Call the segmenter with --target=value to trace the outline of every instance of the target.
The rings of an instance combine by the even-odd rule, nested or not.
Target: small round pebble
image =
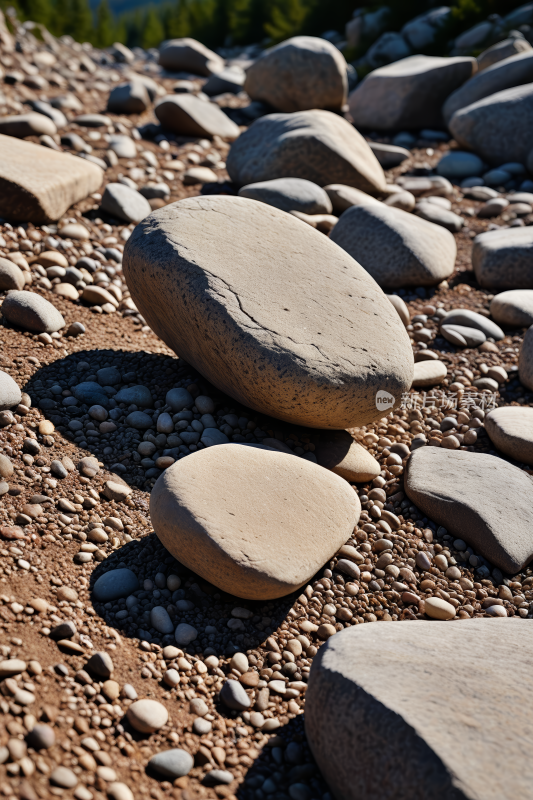
[[[50,776],[50,782],[54,785],[66,789],[73,788],[78,784],[78,779],[75,773],[71,769],[61,766],[54,769]]]
[[[148,766],[160,775],[174,780],[188,774],[191,770],[194,764],[194,759],[189,753],[180,748],[176,748],[158,753],[149,760]]]
[[[197,630],[192,626],[186,623],[180,623],[177,627],[175,631],[175,636],[176,642],[180,645],[186,646],[196,639],[198,635]]]
[[[127,710],[126,715],[129,722],[135,730],[146,734],[153,733],[167,723],[168,719],[168,713],[166,708],[160,703],[154,700],[146,699],[135,701]]]
[[[237,680],[226,680],[220,692],[220,700],[229,708],[235,710],[244,710],[250,707],[251,702],[242,685]]]
[[[107,793],[110,800],[134,800],[134,796],[132,791],[127,785],[122,782],[111,782],[107,787]]]

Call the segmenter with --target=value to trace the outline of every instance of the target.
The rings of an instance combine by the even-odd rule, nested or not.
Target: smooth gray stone
[[[511,458],[528,465],[533,464],[533,408],[527,407],[509,406],[496,408],[488,413],[485,418],[485,428],[493,444],[502,452]],[[529,375],[527,383],[531,384],[531,375]]]
[[[229,438],[223,432],[216,428],[206,428],[202,433],[201,438],[201,442],[207,447],[222,444],[226,444],[230,442]]]
[[[402,147],[369,141],[368,143],[372,151],[378,160],[383,169],[390,169],[399,165],[408,158],[411,156],[410,151]]]
[[[155,107],[155,114],[164,129],[183,136],[204,137],[211,138],[216,135],[229,140],[236,140],[240,134],[240,129],[222,110],[216,103],[210,102],[191,94],[175,94],[163,97]]]
[[[480,618],[450,622],[420,619],[416,625],[363,624],[351,627],[329,638],[314,658],[306,694],[305,733],[313,755],[333,797],[339,800],[377,800],[407,798],[414,800],[494,800],[529,797],[533,771],[529,756],[529,739],[522,734],[528,728],[531,710],[533,644],[529,632],[530,621],[515,617],[507,619]],[[505,739],[492,733],[501,730],[509,731]],[[509,670],[509,656],[513,653],[513,669]],[[472,759],[472,747],[475,740],[476,757]]]
[[[312,182],[301,178],[280,178],[272,180],[255,183],[242,187],[239,191],[239,196],[266,203],[287,212],[295,210],[307,214],[332,214],[332,208],[331,201],[324,189]]]
[[[47,102],[38,100],[32,102],[31,105],[32,109],[37,112],[46,116],[53,121],[58,129],[65,127],[68,123],[68,120],[61,110],[55,108]]]
[[[191,38],[180,38],[163,41],[159,49],[159,64],[166,70],[177,72],[183,71],[198,75],[207,76],[222,71],[224,67],[224,61],[221,57],[199,42]]]
[[[104,393],[101,385],[93,381],[89,381],[87,382],[83,382],[75,386],[72,390],[74,397],[79,401],[88,405],[101,405],[105,408],[109,407],[109,397]]]
[[[468,327],[463,325],[449,324],[445,323],[440,326],[440,333],[449,341],[453,344],[463,346],[462,341],[457,339],[453,334],[458,334],[465,342],[467,347],[477,347],[485,341],[486,341],[486,337],[484,333],[476,328],[472,327]]]
[[[349,100],[350,113],[356,127],[385,131],[402,129],[439,128],[443,125],[441,108],[447,97],[471,77],[475,63],[475,58],[465,57],[442,58],[434,56],[414,55],[371,71],[350,95]]]
[[[191,394],[185,388],[175,388],[168,391],[165,399],[165,403],[170,406],[174,413],[179,412],[186,408],[192,407],[194,404],[194,400]]]
[[[210,97],[225,93],[230,93],[237,94],[242,91],[246,75],[243,69],[233,68],[231,69],[225,69],[218,73],[211,75],[203,86],[202,91]]]
[[[100,677],[107,679],[109,678],[114,670],[114,666],[110,654],[104,651],[100,651],[93,654],[86,664],[86,668]]]
[[[209,786],[229,784],[233,781],[234,777],[232,773],[227,770],[213,769],[206,773],[203,782]]]
[[[405,491],[409,499],[429,518],[469,544],[478,552],[505,573],[516,574],[533,558],[533,484],[528,474],[498,457],[486,454],[432,447],[423,447],[413,452],[408,462]]]
[[[501,61],[476,74],[465,84],[452,93],[445,102],[442,110],[445,122],[449,123],[454,114],[459,110],[487,97],[516,86],[529,83],[533,80],[533,50],[529,50]]]
[[[491,302],[490,309],[491,315],[497,322],[514,327],[521,327],[533,325],[533,289],[516,289],[503,292],[495,296]]]
[[[508,38],[497,43],[486,49],[477,57],[478,67],[478,73],[497,63],[517,54],[531,50],[531,45],[526,39],[512,38]]]
[[[110,366],[99,369],[96,374],[98,383],[102,386],[114,386],[121,383],[121,375],[119,370],[115,366]]]
[[[57,332],[65,326],[65,320],[59,311],[47,300],[35,292],[15,290],[8,292],[1,307],[1,312],[8,321],[23,329],[36,333],[48,332],[47,333]]]
[[[478,283],[484,288],[490,288],[498,290],[513,289],[533,289],[533,228],[529,226],[519,227],[483,232],[474,238],[472,253],[472,264]]]
[[[143,82],[134,79],[114,87],[110,92],[107,105],[107,110],[114,113],[125,114],[139,114],[144,112],[150,105],[150,98]]]
[[[169,750],[158,753],[150,759],[147,766],[163,776],[173,780],[188,774],[194,765],[194,757],[184,750],[179,748],[174,748]]]
[[[127,405],[136,405],[140,407],[149,408],[153,407],[153,399],[150,390],[146,387],[142,385],[137,385],[135,386],[121,389],[114,397],[115,402],[119,404],[124,403]]]
[[[129,414],[126,418],[126,424],[131,427],[135,428],[139,430],[146,430],[152,427],[154,424],[151,417],[147,414],[141,411],[134,411]]]
[[[139,582],[136,575],[130,570],[126,568],[121,568],[108,571],[98,578],[93,587],[93,593],[96,600],[102,602],[106,602],[118,599],[129,595],[136,591],[139,587]]]
[[[244,688],[240,682],[232,680],[226,680],[220,692],[220,700],[229,708],[235,710],[244,710],[250,707],[251,702]]]
[[[462,217],[449,210],[443,208],[438,205],[422,200],[416,205],[415,214],[425,220],[441,226],[453,233],[457,233],[462,229],[464,222]]]
[[[134,140],[130,137],[126,135],[119,135],[121,134],[111,136],[109,142],[109,149],[113,151],[117,156],[119,158],[126,158],[131,159],[137,157],[137,149]]]
[[[149,203],[140,193],[129,187],[119,183],[110,183],[106,185],[101,202],[101,208],[113,216],[125,221],[137,223],[150,214],[152,210]]]
[[[142,195],[148,199],[157,198],[163,199],[167,199],[170,195],[170,187],[165,183],[159,183],[157,184],[143,187],[139,190]]]
[[[442,324],[449,325],[457,325],[475,328],[484,333],[487,338],[491,337],[496,340],[503,339],[505,334],[499,326],[486,317],[468,309],[454,309],[447,314],[443,319]]]
[[[21,401],[21,391],[18,385],[9,374],[1,370],[0,371],[0,411],[12,408],[18,405]]]
[[[330,239],[345,250],[382,286],[397,288],[413,285],[418,286],[436,285],[452,274],[455,262],[456,246],[453,235],[442,227],[426,221],[399,209],[380,204],[353,206],[344,212],[330,234]]]
[[[449,121],[450,131],[460,146],[474,151],[489,163],[497,165],[510,161],[526,164],[531,148],[531,130],[533,123],[533,82],[499,92],[458,110]]]
[[[458,151],[450,151],[443,156],[437,165],[437,174],[451,180],[456,179],[461,179],[480,176],[484,170],[485,166],[482,160],[474,153]]]
[[[150,619],[152,626],[159,632],[163,634],[169,634],[174,632],[174,625],[165,607],[161,606],[155,606],[150,613]]]

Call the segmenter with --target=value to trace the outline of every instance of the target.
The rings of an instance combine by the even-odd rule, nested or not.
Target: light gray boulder
[[[404,385],[412,381],[412,349],[404,327],[386,297],[364,269],[330,239],[294,217],[271,206],[240,197],[212,196],[185,199],[161,208],[136,227],[125,247],[123,269],[135,304],[157,335],[220,389],[246,405],[287,421],[312,427],[344,429],[357,424],[356,419],[381,417],[375,403],[376,392],[385,387],[399,401]],[[309,311],[319,297],[322,311],[316,319]],[[452,235],[438,227],[439,234]]]
[[[533,409],[529,407],[509,406],[496,408],[488,413],[485,418],[485,428],[493,444],[503,453],[513,459],[525,464],[533,465]],[[532,375],[528,374],[527,378],[530,385]]]
[[[113,216],[125,221],[137,223],[150,214],[152,210],[148,201],[137,191],[127,186],[117,183],[111,183],[106,186],[101,202],[101,208]]]
[[[239,186],[284,177],[303,178],[322,186],[333,183],[340,183],[352,186],[373,195],[387,192],[383,169],[365,140],[351,124],[340,116],[325,110],[318,109],[287,114],[278,113],[267,115],[257,120],[243,133],[231,147],[227,160],[227,169],[231,179]]]
[[[0,411],[12,408],[18,405],[21,401],[21,391],[18,385],[8,373],[0,370]]]
[[[404,798],[411,800],[478,800],[497,800],[501,797],[528,798],[533,774],[527,740],[521,732],[528,729],[531,706],[533,644],[529,632],[529,621],[514,617],[507,619],[478,618],[455,623],[421,620],[415,625],[357,625],[331,636],[314,658],[306,694],[305,731],[314,758],[336,800],[376,800]],[[509,732],[505,739],[492,733],[501,729]],[[509,670],[509,653],[513,654],[513,670]],[[418,452],[437,448],[421,448]]]
[[[132,80],[114,87],[113,87],[109,95],[107,106],[107,111],[122,114],[139,114],[144,112],[150,105],[150,98],[144,84],[139,80]]]
[[[531,44],[524,38],[508,38],[493,45],[483,52],[477,57],[478,67],[478,73],[497,63],[515,55],[528,51],[532,49]]]
[[[330,235],[330,239],[344,249],[382,286],[397,288],[408,286],[429,286],[438,284],[453,273],[457,247],[453,235],[443,227],[435,225],[399,209],[376,203],[376,205],[353,206],[343,213]]]
[[[247,70],[244,89],[252,100],[261,101],[282,112],[304,111],[310,109],[321,109],[340,110],[346,101],[347,91],[347,80],[346,61],[340,51],[331,43],[325,39],[308,36],[295,36],[265,51]]]
[[[533,78],[533,49],[505,59],[487,68],[475,75],[465,84],[452,93],[445,102],[442,111],[445,122],[449,124],[453,116],[458,110],[463,109],[485,98],[507,89],[531,82]]]
[[[203,86],[202,90],[207,96],[212,97],[220,94],[227,93],[237,94],[243,90],[244,82],[247,74],[239,67],[226,68],[220,72],[212,74]]]
[[[493,318],[501,324],[516,327],[529,326],[533,324],[533,289],[516,289],[502,292],[496,295],[491,302],[490,308],[490,312]]]
[[[408,462],[405,491],[409,499],[425,514],[435,522],[445,527],[449,533],[461,538],[504,573],[516,574],[533,558],[533,482],[525,472],[501,459],[487,454],[456,451],[435,447],[423,447],[413,452]]]
[[[509,289],[533,289],[533,228],[527,227],[516,227],[484,232],[474,238],[472,253],[472,264],[478,283],[485,288],[492,288],[500,290]]]
[[[365,77],[349,98],[350,112],[356,126],[373,130],[388,130],[442,127],[442,105],[449,95],[471,77],[475,68],[475,59],[464,57],[447,58],[419,55],[414,55],[375,70]]]
[[[167,40],[162,43],[159,49],[159,63],[165,70],[176,72],[184,71],[199,75],[206,76],[222,71],[224,67],[224,60],[215,53],[195,39],[186,37],[178,39]]]
[[[23,329],[37,333],[50,333],[57,332],[65,326],[65,320],[59,311],[48,300],[34,292],[17,290],[8,292],[1,307],[1,312],[8,321]]]
[[[434,203],[423,200],[417,204],[415,212],[418,216],[425,220],[441,226],[454,233],[460,232],[464,224],[463,218],[459,215]]]
[[[288,212],[295,210],[307,214],[332,214],[332,202],[324,189],[308,180],[297,178],[281,178],[269,181],[259,182],[242,187],[239,191],[239,196],[262,202]]]
[[[215,134],[224,139],[233,140],[239,136],[240,132],[238,127],[221,109],[217,104],[203,100],[191,94],[184,93],[164,96],[155,107],[155,114],[165,129],[182,136],[203,137],[212,138]]]
[[[531,127],[533,123],[533,82],[499,92],[476,102],[456,112],[449,122],[449,129],[460,146],[473,150],[484,159],[490,163],[498,165],[507,162],[517,162],[524,165],[531,150]]]

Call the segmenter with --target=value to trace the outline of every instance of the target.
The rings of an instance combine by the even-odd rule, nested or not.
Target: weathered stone
[[[530,133],[533,116],[533,82],[499,92],[458,110],[450,120],[448,128],[460,146],[474,151],[485,160],[495,165],[507,162],[526,163],[531,147]],[[533,54],[525,53],[530,59],[533,72]],[[483,72],[481,76],[486,75],[493,67]]]
[[[533,464],[533,409],[528,407],[511,406],[494,409],[485,416],[485,428],[495,446],[506,455],[520,462],[527,464]]]
[[[33,136],[47,135],[52,136],[58,131],[53,121],[43,114],[37,113],[27,113],[27,114],[8,116],[0,118],[0,134],[13,137],[22,138]]]
[[[447,313],[443,320],[443,324],[463,326],[477,329],[483,332],[486,337],[490,337],[496,340],[500,340],[504,338],[504,333],[501,328],[488,318],[469,309],[465,309],[457,308]]]
[[[408,497],[425,514],[452,534],[470,544],[482,555],[504,572],[515,574],[528,563],[533,555],[533,484],[526,473],[495,456],[433,447],[421,447],[413,452],[408,463],[405,490]]]
[[[150,105],[150,98],[144,84],[139,80],[134,80],[121,84],[112,88],[108,99],[107,110],[114,113],[139,114],[143,113]]]
[[[414,625],[357,625],[333,636],[314,658],[306,697],[305,724],[308,743],[333,796],[347,800],[383,798],[383,786],[394,787],[392,796],[421,800],[431,797],[440,800],[451,798],[496,800],[499,796],[528,797],[533,773],[528,757],[528,742],[521,732],[527,728],[531,707],[527,686],[533,688],[530,666],[533,646],[527,632],[528,622],[517,619],[476,619],[447,624],[423,620]],[[496,729],[510,732],[506,739],[492,735]],[[435,663],[438,662],[438,688],[435,684]],[[513,669],[509,671],[509,653],[513,653]]]
[[[68,208],[98,189],[102,181],[103,173],[101,169],[93,164],[66,153],[62,153],[8,136],[0,135],[0,215],[9,219],[41,224],[59,219]]]
[[[328,196],[332,204],[332,210],[339,214],[351,207],[355,205],[373,205],[380,204],[381,201],[362,191],[351,186],[347,186],[340,184],[331,184],[324,187],[324,190]]]
[[[38,333],[50,333],[58,331],[66,325],[64,319],[58,310],[47,300],[36,293],[27,291],[11,291],[5,298],[1,308],[2,314],[7,320],[21,328]]]
[[[236,66],[232,66],[210,76],[202,88],[203,93],[210,97],[225,93],[231,93],[236,94],[240,93],[243,89],[244,82],[246,78],[246,73],[240,68]]]
[[[325,39],[308,36],[297,36],[286,40],[262,53],[247,70],[244,89],[252,100],[264,102],[278,111],[291,112],[313,109],[340,110],[346,101],[347,91],[347,76],[345,59],[337,47]]]
[[[481,53],[477,57],[478,73],[497,63],[512,56],[531,50],[531,44],[524,38],[509,38],[496,43]]]
[[[126,716],[131,725],[138,731],[145,734],[153,733],[167,723],[168,719],[168,713],[166,707],[157,701],[149,699],[143,699],[135,702],[129,706],[126,712]]]
[[[414,368],[414,376],[412,386],[416,388],[421,387],[428,387],[440,384],[447,375],[447,369],[445,364],[439,360],[432,360],[434,359],[416,362]]]
[[[475,75],[466,83],[451,94],[444,104],[442,111],[445,122],[448,124],[456,112],[504,90],[530,83],[533,79],[533,50],[529,50],[510,57],[487,68]],[[502,159],[501,163],[505,163],[506,159]]]
[[[472,76],[476,63],[475,58],[464,57],[442,58],[434,56],[414,55],[370,72],[349,96],[350,112],[356,126],[373,130],[396,130],[404,128],[413,129],[442,127],[442,106],[447,97]]]
[[[411,156],[410,151],[402,147],[370,141],[369,145],[383,169],[390,169],[400,165],[404,161]]]
[[[401,320],[406,327],[410,324],[410,315],[409,310],[403,299],[398,295],[394,294],[392,295],[387,295],[387,297],[399,315]]]
[[[232,180],[240,186],[256,182],[285,177],[304,178],[322,186],[333,183],[353,186],[373,195],[387,192],[384,173],[377,159],[364,139],[353,126],[340,116],[328,111],[319,109],[288,114],[275,113],[265,116],[255,121],[237,140],[232,146],[227,159],[227,169]]]
[[[533,229],[528,226],[488,231],[478,234],[474,240],[472,252],[472,264],[477,280],[482,287],[498,289],[533,289]]]
[[[0,411],[12,408],[18,405],[21,401],[21,391],[18,385],[8,373],[0,370]],[[3,477],[7,477],[4,474]]]
[[[335,431],[322,436],[315,450],[315,454],[319,465],[329,469],[349,482],[365,482],[373,480],[381,471],[381,466],[367,450],[353,440],[352,436],[346,431]]]
[[[119,183],[110,183],[106,185],[101,202],[101,208],[113,216],[125,221],[138,223],[151,213],[151,207],[148,201],[137,191],[129,187]]]
[[[453,233],[459,232],[462,228],[464,224],[463,218],[459,215],[434,203],[423,200],[416,205],[416,215],[425,220],[441,226]]]
[[[174,780],[188,774],[194,765],[194,758],[185,750],[179,748],[175,748],[170,750],[160,752],[153,756],[148,763],[148,767],[164,777]]]
[[[194,39],[186,38],[167,40],[162,43],[159,50],[159,64],[167,70],[177,72],[184,71],[205,76],[220,72],[224,67],[224,60],[204,45]]]
[[[348,538],[359,517],[360,505],[357,497],[348,483],[332,473],[308,461],[267,449],[228,444],[206,449],[176,463],[161,475],[151,493],[150,510],[154,530],[164,546],[184,564],[218,587],[239,597],[254,599],[268,599],[286,595],[303,585],[338,549]],[[234,486],[240,486],[239,492],[231,491]]]
[[[455,265],[456,247],[453,235],[445,229],[400,210],[383,205],[353,206],[344,213],[330,235],[331,240],[347,251],[382,286],[395,287],[435,285],[452,274]]]
[[[17,290],[22,290],[25,284],[25,278],[21,269],[14,263],[6,258],[0,257],[0,291]]]
[[[134,301],[155,333],[219,388],[250,407],[291,422],[312,427],[343,429],[381,417],[374,400],[382,388],[399,400],[402,392],[410,388],[412,377],[412,349],[403,326],[385,296],[359,265],[326,237],[280,210],[242,198],[217,196],[186,199],[157,211],[137,227],[125,246],[123,267]],[[309,311],[319,296],[321,311],[315,322]],[[212,348],[214,342],[225,342],[224,347]],[[439,234],[452,236],[438,227]]]
[[[297,178],[282,178],[246,185],[239,190],[239,196],[262,202],[288,212],[294,210],[309,214],[332,214],[332,204],[325,190],[310,181]]]
[[[522,341],[519,357],[519,373],[520,381],[528,388],[533,389],[533,329],[531,326],[526,332]]]
[[[495,296],[491,302],[490,309],[491,316],[498,322],[504,325],[508,325],[514,327],[528,327],[533,324],[533,289],[516,289],[503,292]]]
[[[233,140],[239,137],[240,131],[238,127],[220,108],[217,104],[203,100],[191,94],[165,95],[155,107],[155,114],[165,129],[182,136],[205,137],[211,138],[216,135],[229,140]]]

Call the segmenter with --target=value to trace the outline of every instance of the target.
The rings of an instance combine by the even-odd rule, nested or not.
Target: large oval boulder
[[[350,485],[338,475],[306,460],[273,450],[229,444],[205,449],[177,462],[160,476],[151,493],[150,512],[155,532],[165,547],[183,564],[224,591],[242,598],[264,600],[284,596],[300,588],[347,541],[360,516],[360,501]]]
[[[385,177],[381,166],[368,144],[357,130],[345,118],[326,110],[317,109],[286,114],[278,113],[267,115],[255,121],[232,145],[227,161],[227,168],[232,181],[241,186],[255,182],[287,177],[307,179],[321,186],[336,183],[353,186],[371,195],[387,193]]]
[[[453,235],[443,227],[427,221],[399,209],[382,204],[351,206],[343,213],[330,235],[331,239],[344,249],[367,270],[380,285],[393,288],[435,285],[451,275],[454,268],[456,253],[456,245]]]
[[[188,198],[158,210],[136,227],[125,248],[123,267],[135,303],[155,333],[218,388],[249,407],[286,421],[311,427],[344,429],[379,419],[383,412],[375,406],[378,392],[387,392],[393,405],[399,404],[402,392],[410,388],[413,371],[412,349],[405,328],[386,296],[363,268],[328,238],[291,215],[267,205],[239,197],[215,196]]]
[[[347,89],[347,78],[346,61],[338,48],[325,39],[308,36],[298,36],[287,40],[265,51],[247,70],[244,89],[252,99],[264,102],[280,111],[291,112],[312,109],[323,109],[340,110],[346,101]]]

